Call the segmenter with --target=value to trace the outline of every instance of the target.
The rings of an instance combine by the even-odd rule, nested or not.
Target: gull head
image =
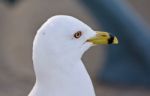
[[[33,59],[34,67],[36,78],[36,82],[32,90],[28,96],[95,96],[93,86],[88,74],[81,60],[81,58],[85,51],[92,46],[100,44],[117,44],[118,42],[117,37],[113,36],[106,32],[95,31],[92,29],[87,25],[81,21],[71,16],[59,15],[58,16],[54,16],[47,20],[41,27],[38,31],[35,37],[33,44]]]
[[[65,57],[76,57],[80,58],[87,49],[94,45],[103,44],[117,44],[118,42],[117,38],[114,36],[113,36],[106,32],[99,32],[95,31],[88,26],[88,25],[77,19],[71,16],[61,15],[56,15],[58,16],[54,16],[47,20],[38,31],[35,37],[33,47],[33,52],[36,51],[40,52],[40,54],[38,55],[47,54],[52,55],[59,58],[62,54],[64,58]]]

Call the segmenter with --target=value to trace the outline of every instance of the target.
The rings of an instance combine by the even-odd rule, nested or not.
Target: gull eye
[[[74,36],[76,39],[80,38],[82,34],[82,33],[83,32],[79,31],[75,33]]]

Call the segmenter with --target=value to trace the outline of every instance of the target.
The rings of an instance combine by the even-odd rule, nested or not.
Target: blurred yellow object
[[[97,45],[98,44],[118,44],[118,40],[117,37],[112,35],[107,32],[96,31],[96,36],[91,38],[86,41],[88,42],[92,42],[92,43]]]

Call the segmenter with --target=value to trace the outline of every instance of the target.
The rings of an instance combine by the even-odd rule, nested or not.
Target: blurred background
[[[81,20],[87,24],[95,30],[99,30],[108,31],[116,35],[120,39],[120,44],[114,47],[114,45],[107,46],[103,45],[91,48],[82,58],[87,69],[93,81],[97,96],[150,96],[150,38],[150,34],[149,30],[150,24],[150,5],[149,7],[150,1],[148,0],[84,0],[1,0],[0,3],[0,96],[27,96],[34,84],[35,78],[32,61],[32,42],[38,28],[49,18],[54,15],[61,15],[59,14],[69,15],[73,16]]]

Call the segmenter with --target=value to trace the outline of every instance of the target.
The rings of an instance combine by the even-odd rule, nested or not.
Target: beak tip
[[[118,44],[119,42],[117,38],[118,37],[114,37],[113,44]]]

